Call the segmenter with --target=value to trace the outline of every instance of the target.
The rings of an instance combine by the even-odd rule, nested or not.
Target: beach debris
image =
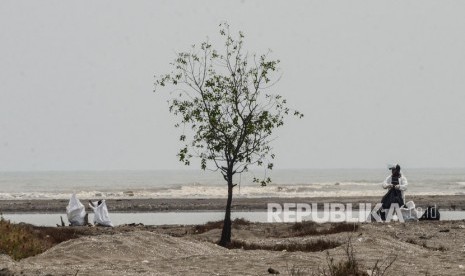
[[[121,226],[127,226],[131,227],[144,226],[144,224],[142,223],[131,223],[127,224],[119,225]]]
[[[421,221],[424,220],[440,220],[440,213],[437,206],[428,206],[424,213],[420,218],[419,220]]]
[[[84,218],[85,225],[90,226],[92,225],[90,224],[88,218],[88,214],[87,212]]]
[[[269,269],[268,267],[268,273],[271,274],[275,274],[276,275],[281,273],[279,271],[274,269],[270,267]]]
[[[123,194],[127,196],[133,197],[134,196],[134,192],[132,191],[124,191]]]
[[[450,229],[442,229],[438,231],[441,232],[445,233],[450,232]]]
[[[142,263],[149,263],[149,261],[147,260],[143,260]]]
[[[459,268],[462,269],[465,267],[463,265],[459,265]]]

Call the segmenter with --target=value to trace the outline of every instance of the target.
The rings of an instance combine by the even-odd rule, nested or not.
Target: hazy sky
[[[166,102],[169,93],[153,93],[153,75],[165,73],[176,52],[188,49],[191,44],[203,41],[208,36],[212,42],[218,42],[218,24],[226,19],[234,30],[242,30],[246,36],[246,46],[249,51],[260,53],[272,48],[274,57],[281,59],[282,79],[273,89],[287,98],[290,105],[306,114],[303,120],[289,118],[285,126],[276,133],[278,137],[274,144],[277,157],[276,168],[378,168],[397,161],[406,167],[465,167],[465,1],[218,1],[16,1],[1,0],[0,5],[0,170],[89,170],[120,169],[174,169],[185,168],[177,161],[178,133]]]

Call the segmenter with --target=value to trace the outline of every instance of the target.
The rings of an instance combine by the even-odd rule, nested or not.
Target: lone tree
[[[271,76],[277,73],[279,60],[269,60],[266,54],[258,56],[244,53],[243,44],[244,35],[240,31],[237,38],[232,36],[228,24],[224,23],[220,25],[220,33],[225,41],[223,54],[214,49],[208,41],[197,46],[193,45],[191,51],[178,53],[172,65],[173,69],[171,73],[156,77],[155,89],[169,85],[177,86],[178,90],[173,90],[169,102],[169,109],[180,121],[174,126],[184,128],[179,140],[185,143],[177,155],[185,165],[190,165],[191,158],[199,158],[202,170],[210,169],[221,172],[227,183],[228,195],[220,245],[227,246],[231,241],[231,207],[234,185],[233,176],[248,170],[251,165],[264,166],[268,169],[272,169],[275,156],[272,152],[272,131],[283,125],[285,116],[291,114],[300,118],[304,116],[297,111],[291,111],[286,105],[286,100],[279,95],[267,92],[278,79]],[[261,179],[253,178],[264,186],[271,181],[270,178]]]

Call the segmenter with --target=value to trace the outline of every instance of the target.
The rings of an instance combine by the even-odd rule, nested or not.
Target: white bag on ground
[[[108,214],[108,210],[106,205],[105,200],[102,200],[101,204],[97,206],[98,202],[93,202],[96,207],[93,206],[89,204],[89,205],[94,211],[94,224],[96,225],[113,227],[113,225],[110,219]]]
[[[69,223],[70,222],[71,226],[80,226],[85,225],[85,218],[86,214],[84,205],[78,199],[75,194],[72,194],[68,206],[66,207],[66,211],[68,219]]]
[[[400,208],[404,221],[418,221],[419,218],[417,208],[416,210],[415,205],[413,201],[409,201],[401,208]]]

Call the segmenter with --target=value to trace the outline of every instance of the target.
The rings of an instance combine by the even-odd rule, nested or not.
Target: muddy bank
[[[167,211],[171,212],[176,211],[223,211],[227,199],[221,198],[197,199],[184,198],[180,199],[129,199],[110,199],[106,200],[110,212],[162,212]],[[336,202],[345,204],[350,203],[357,209],[359,203],[370,203],[374,204],[380,201],[380,197],[319,197],[315,198],[237,198],[233,199],[233,209],[238,211],[267,210],[267,203],[318,203],[321,209],[324,203],[331,203]],[[0,213],[12,213],[16,212],[21,213],[29,212],[40,213],[50,213],[63,212],[68,204],[68,200],[0,200]],[[417,206],[422,207],[436,204],[441,210],[465,210],[465,202],[462,195],[446,196],[414,196],[407,195],[407,200],[413,200]],[[85,205],[88,199],[80,199]]]

